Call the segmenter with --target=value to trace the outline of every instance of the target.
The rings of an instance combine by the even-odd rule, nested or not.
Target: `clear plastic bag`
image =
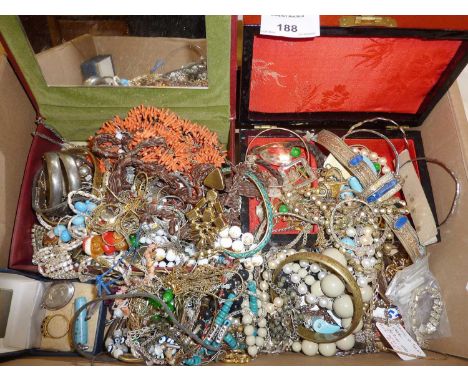
[[[390,301],[397,306],[402,317],[407,331],[418,343],[421,347],[425,347],[428,340],[443,337],[450,336],[450,328],[448,318],[438,282],[430,271],[428,263],[428,255],[410,266],[398,272],[395,276],[387,289],[386,294]]]

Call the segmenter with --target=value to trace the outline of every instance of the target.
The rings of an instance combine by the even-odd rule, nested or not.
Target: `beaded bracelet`
[[[289,256],[278,265],[274,271],[272,277],[272,283],[275,283],[284,266],[289,263],[302,260],[318,263],[329,269],[343,281],[351,293],[354,306],[352,319],[350,325],[344,330],[330,334],[325,334],[311,331],[304,326],[299,326],[297,330],[299,336],[304,339],[318,343],[332,343],[346,337],[354,331],[358,326],[363,314],[363,302],[360,289],[355,279],[348,269],[335,260],[327,256],[316,253],[308,252],[303,252]],[[270,294],[272,302],[278,296],[274,289],[276,289],[271,287]]]
[[[262,250],[268,243],[270,241],[273,230],[273,210],[271,202],[266,189],[264,187],[261,182],[255,174],[251,172],[247,172],[246,177],[250,179],[255,185],[258,189],[260,193],[264,203],[266,211],[267,226],[263,238],[257,245],[254,249],[244,252],[239,253],[226,250],[223,251],[223,254],[235,258],[244,258],[251,257],[262,251]]]

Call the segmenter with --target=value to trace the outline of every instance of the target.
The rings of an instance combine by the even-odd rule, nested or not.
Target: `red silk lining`
[[[416,113],[423,100],[436,83],[454,56],[460,45],[461,41],[443,40],[423,40],[411,38],[386,38],[324,37],[302,40],[293,40],[260,36],[254,38],[249,110],[254,112],[271,113],[325,112],[373,112]]]

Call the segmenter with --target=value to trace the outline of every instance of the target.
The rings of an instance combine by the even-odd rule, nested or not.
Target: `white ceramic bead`
[[[297,252],[293,249],[288,249],[287,252],[287,256],[290,256],[295,254]]]
[[[283,266],[283,269],[282,269],[285,274],[289,274],[292,273],[292,268],[290,264],[287,264]]]
[[[166,265],[168,264],[164,261],[162,261],[158,263],[158,266],[163,268],[164,267],[168,266]]]
[[[336,342],[336,347],[337,345],[338,349],[345,351],[351,350],[354,346],[355,342],[355,336],[352,334],[348,336],[344,338],[343,338]]]
[[[304,295],[308,292],[308,288],[306,284],[302,283],[301,282],[298,286],[297,290],[300,295]]]
[[[387,163],[387,159],[383,157],[382,157],[378,159],[378,163],[382,165],[388,164]]]
[[[299,265],[303,268],[308,268],[309,264],[309,262],[305,260],[301,260],[299,263]]]
[[[263,337],[264,339],[267,335],[267,329],[264,327],[260,327],[257,331],[257,335]]]
[[[373,295],[373,291],[371,287],[369,285],[363,286],[365,287],[360,288],[363,302],[368,302],[372,299]]]
[[[292,346],[292,350],[295,352],[300,352],[302,350],[302,346],[300,342],[294,341],[296,342],[293,342]]]
[[[322,270],[322,271],[319,272],[317,277],[318,277],[319,280],[321,280],[325,278],[327,274],[327,272]]]
[[[260,255],[254,255],[251,259],[253,265],[256,266],[260,266],[262,265],[264,261],[262,256]]]
[[[386,174],[390,172],[390,168],[386,166],[382,166],[382,169],[381,170],[383,174]]]
[[[350,296],[348,295],[342,295],[338,297],[334,300],[333,306],[333,310],[336,315],[341,318],[348,318],[352,317],[354,308],[352,300]]]
[[[249,346],[247,350],[249,355],[252,357],[255,357],[257,355],[258,351],[258,350],[257,346]]]
[[[244,325],[248,325],[252,323],[253,319],[251,315],[249,314],[242,316],[242,322]]]
[[[362,230],[362,234],[365,236],[371,236],[373,232],[373,228],[370,226],[365,226]]]
[[[267,322],[266,319],[263,318],[259,320],[258,321],[257,326],[258,324],[259,328],[265,328],[267,326]]]
[[[166,252],[163,248],[157,247],[155,253],[155,258],[157,261],[161,261],[165,259],[166,257]]]
[[[352,318],[345,318],[347,319],[342,319],[341,324],[341,326],[345,329],[347,329],[351,323],[352,322]],[[363,322],[361,318],[356,328],[353,330],[353,334],[355,334],[360,331],[361,331],[363,326]]]
[[[245,249],[245,247],[242,241],[240,240],[235,240],[232,244],[232,250],[235,252],[243,252]]]
[[[310,271],[313,273],[318,273],[320,270],[320,268],[318,264],[314,263],[313,263],[311,264],[310,265]]]
[[[270,281],[271,279],[271,273],[269,271],[266,271],[262,272],[262,278],[267,281]]]
[[[270,260],[268,263],[268,267],[273,270],[277,268],[278,264],[279,263],[275,260]]]
[[[365,268],[370,268],[372,266],[371,263],[370,259],[368,258],[363,258],[361,261],[361,265]]]
[[[359,241],[360,245],[365,246],[371,245],[373,242],[373,240],[371,236],[361,236],[359,239]]]
[[[278,306],[278,308],[283,306],[284,302],[282,298],[280,297],[275,297],[273,301],[273,303],[277,308]]]
[[[376,161],[379,158],[377,153],[373,152],[371,152],[369,156],[369,157],[372,161]]]
[[[296,273],[292,273],[294,274],[291,274],[291,280],[292,282],[297,284],[301,281],[301,277]]]
[[[362,276],[357,278],[357,283],[359,287],[363,287],[363,286],[367,285],[367,278]]]
[[[362,149],[361,150],[361,154],[364,156],[368,157],[369,155],[369,150],[364,148]]]
[[[320,281],[321,288],[323,292],[326,296],[334,298],[344,293],[345,289],[345,286],[343,282],[337,276],[333,274],[330,274],[326,276]]]
[[[301,268],[298,273],[301,278],[305,278],[308,274],[308,271],[306,269],[302,268]]]
[[[275,309],[275,305],[272,303],[267,303],[265,308],[267,313],[273,313]]]
[[[312,275],[308,275],[304,278],[304,282],[308,285],[310,286],[316,282],[316,280]]]
[[[255,329],[254,328],[252,325],[248,325],[244,327],[244,332],[246,336],[252,336],[254,332]]]
[[[263,337],[259,336],[258,335],[255,339],[255,343],[257,347],[259,347],[263,346],[265,341]]]
[[[251,346],[255,345],[256,341],[256,340],[255,336],[251,335],[250,335],[246,337],[246,344],[249,346]]]
[[[346,235],[350,237],[354,237],[356,235],[356,231],[355,228],[350,227],[346,229]]]
[[[311,287],[311,294],[317,297],[323,296],[323,292],[322,290],[319,282],[315,282]]]
[[[326,297],[323,297],[319,298],[319,306],[323,308],[326,308],[328,304],[328,299]]]
[[[219,232],[219,236],[222,238],[226,238],[229,237],[229,227],[227,227],[225,228]]]
[[[291,265],[293,272],[298,273],[301,268],[299,264],[298,263],[294,263]]]
[[[222,247],[226,249],[231,248],[232,244],[232,239],[229,237],[223,237],[220,239],[220,243]]]
[[[261,281],[259,284],[259,289],[262,289],[260,290],[265,291],[269,289],[269,286],[267,282],[265,281]]]
[[[345,257],[338,249],[334,248],[327,248],[321,253],[324,255],[330,257],[335,260],[339,262],[342,265],[346,267],[347,266],[347,262]]]
[[[167,267],[169,268],[173,268],[175,265],[176,264],[172,261],[171,261],[167,263]]]
[[[336,354],[336,344],[334,343],[321,343],[320,345],[319,343],[318,349],[321,355],[324,356],[328,357],[333,356]]]
[[[173,249],[171,248],[166,251],[166,260],[169,261],[174,261],[176,257],[176,251]]]
[[[303,340],[301,346],[302,351],[305,355],[309,356],[313,356],[316,355],[319,348],[319,345],[311,341],[305,340]]]
[[[307,294],[305,298],[306,302],[311,305],[315,305],[316,304],[318,300],[317,296],[316,296],[312,294]]]
[[[352,150],[354,154],[358,154],[360,151],[361,150],[357,147],[353,147]]]
[[[254,243],[254,237],[252,233],[248,232],[242,234],[242,241],[244,245],[249,246]]]
[[[241,237],[242,233],[241,228],[238,226],[233,226],[229,228],[229,235],[232,239],[236,239],[240,237]]]
[[[286,258],[286,253],[282,252],[279,254],[278,253],[278,257],[277,257],[279,261],[284,261]]]
[[[329,299],[327,305],[326,304],[326,309],[331,310],[333,309],[333,299]]]

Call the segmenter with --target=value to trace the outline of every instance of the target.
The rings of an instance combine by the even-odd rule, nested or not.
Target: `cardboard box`
[[[151,69],[155,66],[157,60],[164,60],[164,67],[157,73],[163,73],[178,69],[185,65],[198,61],[201,57],[197,49],[186,49],[190,46],[196,46],[206,58],[207,44],[205,39],[164,38],[160,37],[97,36],[86,34],[37,54],[37,60],[48,86],[82,86],[84,81],[81,70],[82,63],[96,56],[103,55],[111,55],[115,73],[120,78],[129,80],[142,75],[149,74]]]

